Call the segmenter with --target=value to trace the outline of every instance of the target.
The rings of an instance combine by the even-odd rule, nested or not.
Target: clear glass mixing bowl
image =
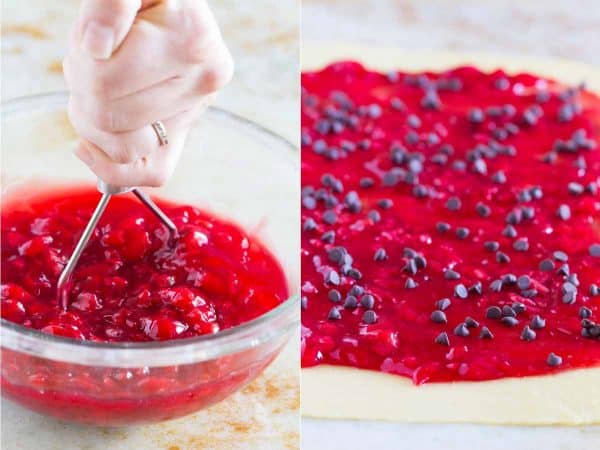
[[[180,340],[151,343],[96,343],[51,336],[1,319],[1,383],[3,396],[30,409],[65,420],[97,425],[118,426],[167,420],[197,411],[223,399],[256,377],[275,358],[291,336],[297,339],[299,320],[299,213],[295,199],[299,198],[299,152],[288,141],[249,121],[217,108],[211,108],[193,128],[175,174],[166,186],[152,192],[163,198],[194,205],[236,222],[267,245],[280,262],[286,274],[291,297],[265,315],[239,326],[212,335]],[[95,184],[94,175],[72,155],[75,137],[65,114],[67,94],[59,93],[17,99],[2,105],[2,200],[26,202],[28,195],[52,186]]]

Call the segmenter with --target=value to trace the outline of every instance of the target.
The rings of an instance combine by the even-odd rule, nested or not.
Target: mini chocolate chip
[[[339,264],[343,264],[344,262],[345,257],[347,254],[347,250],[343,247],[333,247],[327,252],[328,254],[328,259],[332,262]]]
[[[355,280],[359,280],[362,278],[362,274],[358,269],[354,268],[350,268],[347,272],[347,275],[351,278]]]
[[[306,310],[308,306],[308,298],[306,296],[302,296],[301,299],[301,308],[302,310]]]
[[[536,336],[536,332],[527,325],[526,325],[523,330],[520,336],[522,340],[527,341],[531,341],[535,340]]]
[[[504,229],[502,232],[502,235],[511,238],[513,238],[517,236],[517,231],[513,225],[508,224]]]
[[[472,168],[474,172],[482,175],[486,175],[487,173],[487,165],[484,159],[480,158],[476,159],[473,163]]]
[[[506,285],[515,285],[517,282],[517,276],[511,273],[509,273],[502,276],[502,282]]]
[[[378,318],[376,313],[372,310],[368,310],[364,312],[362,319],[364,323],[368,324],[372,324],[376,322],[377,322]]]
[[[373,186],[374,186],[375,183],[373,179],[369,177],[364,177],[360,180],[359,184],[361,188],[369,188]]]
[[[374,296],[370,294],[367,294],[363,295],[360,302],[362,307],[366,309],[370,309],[374,307],[375,301]]]
[[[353,285],[349,292],[350,295],[358,296],[362,295],[365,291],[363,287],[357,284],[356,284],[354,285]]]
[[[463,240],[467,238],[469,236],[470,232],[471,231],[467,228],[465,227],[458,227],[456,231],[456,235],[459,239]]]
[[[466,287],[462,283],[457,285],[456,285],[454,289],[454,295],[462,299],[466,299],[468,296],[468,291]]]
[[[412,275],[414,275],[417,273],[418,269],[414,260],[415,259],[409,259],[405,265],[402,270]]]
[[[340,320],[341,318],[341,314],[335,306],[330,309],[330,310],[327,317],[330,320]]]
[[[589,319],[592,315],[592,311],[590,308],[583,306],[579,309],[579,317],[582,319]]]
[[[517,251],[524,252],[528,250],[529,248],[529,243],[527,239],[525,238],[518,238],[513,244],[513,249]]]
[[[556,214],[561,220],[566,221],[570,219],[571,217],[571,211],[569,206],[565,204],[561,204],[558,209]]]
[[[570,272],[569,265],[565,263],[566,264],[561,265],[561,266],[557,271],[558,274],[566,277],[568,276]]]
[[[561,292],[564,294],[568,292],[577,292],[577,286],[570,282],[566,282],[562,284],[561,288]]]
[[[354,309],[357,307],[358,303],[358,302],[357,298],[353,295],[348,295],[345,300],[344,303],[344,308],[347,309]]]
[[[578,275],[576,273],[572,273],[567,277],[567,281],[577,287],[580,286],[580,283],[578,279]]]
[[[412,278],[408,277],[405,283],[405,288],[408,289],[413,289],[417,287],[418,285],[416,281]]]
[[[308,218],[304,221],[303,226],[303,231],[312,231],[316,229],[317,227],[317,223],[312,218]]]
[[[386,250],[383,248],[379,248],[375,251],[374,258],[373,256],[374,261],[383,261],[388,259],[388,256]]]
[[[577,292],[574,292],[571,291],[564,293],[562,299],[563,303],[567,304],[571,304],[575,303],[577,294]]]
[[[496,254],[496,261],[500,263],[509,263],[510,261],[510,257],[504,253],[500,251],[499,250]]]
[[[328,293],[328,299],[333,302],[336,303],[340,302],[342,298],[342,296],[340,292],[336,289],[331,289]]]
[[[404,249],[403,247],[403,256],[409,258],[415,258],[418,254],[415,250],[409,247],[405,247]]]
[[[490,283],[490,289],[494,292],[500,292],[502,289],[503,284],[502,280],[498,279],[494,280]]]
[[[446,314],[441,310],[436,310],[431,313],[430,318],[432,322],[442,324],[448,323],[447,322]]]
[[[444,233],[450,230],[451,229],[451,225],[445,222],[438,222],[436,225],[436,230],[440,233]]]
[[[522,210],[520,209],[515,209],[508,213],[506,217],[506,221],[508,224],[515,225],[519,224],[522,220],[523,216]]]
[[[326,232],[321,236],[321,240],[330,244],[333,244],[335,240],[335,231],[331,230],[330,230]]]
[[[418,269],[423,269],[427,267],[427,261],[422,255],[418,255],[414,257],[415,265],[416,265]]]
[[[506,183],[507,179],[506,176],[503,171],[497,171],[497,172],[493,174],[491,179],[492,179],[493,182],[498,184],[502,184]]]
[[[444,278],[447,280],[457,280],[461,277],[459,273],[451,269],[449,269],[444,272]]]
[[[376,223],[380,221],[381,220],[381,216],[379,212],[376,210],[372,210],[368,212],[368,217],[372,222]]]
[[[511,306],[517,315],[522,313],[526,311],[526,305],[520,302],[514,302]]]
[[[436,302],[436,308],[443,311],[447,309],[451,304],[451,300],[448,298],[443,298],[437,301]]]
[[[544,272],[548,272],[553,271],[555,267],[554,262],[550,259],[545,259],[541,261],[539,265],[539,269]]]
[[[575,182],[569,182],[567,188],[569,194],[576,196],[583,194],[583,193],[585,189],[583,185],[579,183]]]
[[[591,296],[593,297],[598,296],[600,295],[600,288],[599,286],[595,284],[591,284],[590,287],[589,291]]]
[[[505,77],[499,77],[501,78],[497,78],[494,82],[494,87],[499,90],[505,91],[509,89],[510,85],[510,81]]]
[[[340,284],[340,279],[339,275],[336,270],[331,269],[326,273],[325,278],[325,283],[328,284],[336,285],[336,286]]]
[[[530,220],[534,218],[535,216],[535,209],[532,207],[522,207],[522,214],[524,219],[526,220]]]
[[[536,314],[532,319],[531,322],[531,328],[534,329],[541,329],[545,328],[546,322],[541,316]]]
[[[435,338],[434,342],[437,344],[443,345],[445,346],[449,346],[450,344],[449,338],[446,332],[442,332]]]
[[[506,325],[504,326],[512,327],[516,326],[519,322],[515,317],[506,316],[501,319],[502,324]]]
[[[483,203],[480,202],[476,204],[476,211],[480,216],[485,218],[490,216],[491,212],[491,208]]]
[[[480,338],[483,339],[493,339],[494,336],[493,335],[489,329],[485,326],[483,326],[480,333]]]
[[[468,289],[470,293],[475,293],[473,294],[481,295],[483,290],[482,287],[482,283],[480,282],[476,282],[476,283],[469,287]]]
[[[569,261],[568,260],[568,256],[565,252],[561,251],[554,251],[553,254],[553,258],[558,261],[563,262]]]
[[[310,196],[305,196],[307,197],[302,198],[302,205],[307,209],[311,210],[316,208],[317,203],[315,198]]]
[[[502,310],[497,306],[492,306],[487,308],[486,313],[486,318],[491,319],[500,319],[502,316]]]
[[[535,298],[533,297],[537,296],[538,292],[537,290],[532,288],[533,289],[528,289],[521,291],[521,296],[528,298]]]
[[[504,305],[502,308],[502,313],[503,317],[516,317],[516,313],[514,309],[510,306],[508,305]]]
[[[594,257],[595,258],[600,258],[600,243],[595,243],[591,245],[590,244],[589,251],[590,256]]]
[[[465,337],[469,336],[470,332],[465,323],[460,323],[454,330],[454,334],[458,336]]]
[[[474,319],[470,317],[466,317],[464,322],[467,327],[470,328],[478,328],[479,326],[479,322],[478,322]]]
[[[474,108],[469,111],[468,115],[468,119],[470,123],[478,124],[483,122],[485,118],[485,114],[484,113],[481,109],[477,108]]]
[[[437,110],[441,109],[441,102],[438,95],[435,90],[427,90],[424,96],[421,100],[421,105],[424,109]]]
[[[561,357],[552,352],[550,352],[548,356],[546,361],[549,366],[554,367],[561,365],[563,361]]]
[[[409,114],[407,117],[407,124],[412,128],[420,128],[421,126],[421,121],[419,117],[417,115],[413,114]]]
[[[459,210],[461,207],[461,202],[459,198],[457,197],[449,197],[446,203],[446,207],[448,210],[455,211]]]
[[[517,279],[517,285],[521,290],[525,290],[529,288],[531,284],[531,280],[529,276],[525,275],[521,276]]]
[[[393,205],[393,201],[390,199],[382,199],[377,202],[378,207],[385,210],[390,209]]]
[[[336,223],[337,219],[337,214],[332,210],[328,210],[323,213],[322,218],[324,222],[330,225],[332,225]]]
[[[486,241],[484,244],[484,248],[489,251],[491,252],[495,252],[499,249],[500,245],[499,242],[495,241]]]

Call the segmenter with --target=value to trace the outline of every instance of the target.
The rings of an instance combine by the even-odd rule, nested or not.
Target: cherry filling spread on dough
[[[91,189],[49,192],[24,204],[13,201],[3,206],[1,262],[2,275],[1,318],[45,333],[83,340],[113,342],[172,340],[214,333],[235,326],[259,316],[283,302],[288,294],[284,273],[273,255],[259,242],[236,226],[192,207],[161,201],[159,205],[178,227],[180,237],[170,243],[168,231],[149,210],[131,195],[113,196],[72,277],[69,306],[65,312],[57,301],[56,282],[99,198],[99,193]],[[62,418],[101,424],[119,424],[167,419],[188,413],[222,398],[264,368],[269,361],[255,361],[246,372],[233,373],[236,365],[226,358],[198,366],[157,368],[156,377],[141,369],[106,369],[78,366],[38,359],[3,349],[2,389],[6,395],[33,408]],[[146,394],[129,400],[133,388]],[[74,395],[64,394],[65,386],[73,386]],[[242,353],[235,356],[239,362],[246,359]],[[53,386],[60,386],[59,392],[53,392]]]
[[[334,364],[376,370],[412,378],[414,383],[490,379],[541,374],[600,365],[600,99],[581,86],[572,89],[531,74],[484,73],[473,67],[461,67],[442,73],[376,73],[353,62],[340,62],[302,76],[302,365]]]

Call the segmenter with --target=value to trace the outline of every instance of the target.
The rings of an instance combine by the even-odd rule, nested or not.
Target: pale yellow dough
[[[436,422],[541,425],[571,425],[600,424],[600,368],[574,370],[547,375],[476,382],[430,383],[418,387],[405,377],[354,368],[325,365],[302,370],[302,411],[305,416],[321,418],[380,420],[410,422]],[[310,44],[303,44],[302,55],[303,70],[316,70],[333,61],[345,59],[355,60],[374,70],[402,69],[407,71],[442,70],[464,64],[472,64],[484,70],[503,69],[509,72],[530,72],[570,84],[577,84],[584,80],[590,89],[600,93],[600,70],[581,63],[557,60],[545,61],[521,57],[430,52],[413,52],[396,49],[329,44]]]

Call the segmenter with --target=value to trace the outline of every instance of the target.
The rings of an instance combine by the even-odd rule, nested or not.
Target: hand
[[[70,91],[68,113],[71,121],[80,138],[76,153],[102,181],[119,186],[158,186],[164,184],[175,168],[192,121],[206,106],[217,91],[230,80],[233,70],[232,58],[223,41],[217,24],[205,0],[82,0],[80,15],[70,38],[69,52],[63,63],[64,72]],[[169,145],[160,146],[158,137],[150,123],[162,121],[168,133]]]

